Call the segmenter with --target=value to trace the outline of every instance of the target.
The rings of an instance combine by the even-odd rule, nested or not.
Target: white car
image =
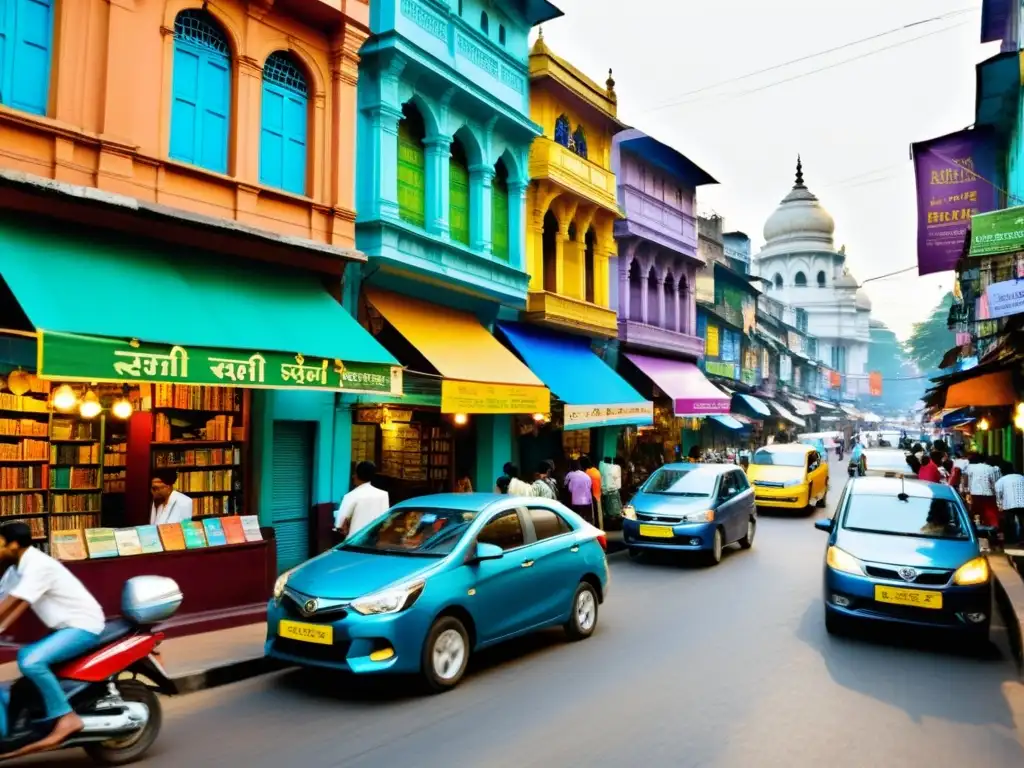
[[[903,450],[884,448],[865,448],[863,452],[866,465],[866,476],[885,477],[897,477],[916,478],[917,474],[907,462],[907,454]]]

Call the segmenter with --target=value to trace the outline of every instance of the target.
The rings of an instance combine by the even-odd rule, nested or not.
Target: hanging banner
[[[987,256],[1024,251],[1024,206],[1010,208],[977,215],[971,221],[971,235],[970,256]]]
[[[779,378],[781,382],[789,383],[793,376],[793,369],[792,358],[787,355],[780,355],[779,364]]]
[[[707,324],[706,333],[705,355],[708,357],[718,357],[720,352],[719,331],[718,327],[710,324]]]
[[[972,216],[993,210],[996,206],[996,189],[992,181],[995,177],[996,161],[991,132],[982,129],[959,132],[912,145],[912,152],[915,166],[918,227],[918,270],[921,275],[952,270],[962,255],[968,227]]]
[[[882,376],[881,372],[869,372],[869,391],[871,396],[876,397],[880,397],[882,394]]]
[[[829,387],[835,389],[839,389],[842,384],[841,374],[837,371],[829,371],[828,374]]]
[[[1013,315],[1024,312],[1024,281],[1010,280],[991,284],[986,288],[985,297],[987,302],[988,317],[994,319]]]
[[[571,430],[616,425],[626,425],[645,426],[653,424],[653,403],[649,401],[644,402],[612,405],[564,405],[563,430]]]
[[[545,387],[481,383],[447,379],[443,379],[441,386],[441,413],[490,414],[529,414],[550,412],[550,391]]]
[[[715,304],[715,292],[714,269],[710,264],[696,275],[696,280],[695,295],[696,301],[711,304]]]

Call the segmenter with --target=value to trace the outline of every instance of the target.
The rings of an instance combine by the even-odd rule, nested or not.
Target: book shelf
[[[454,457],[454,440],[450,429],[446,426],[429,426],[423,425],[422,452],[427,456],[427,471],[430,488],[436,492],[452,491],[452,480]]]
[[[0,392],[0,518],[20,518],[30,525],[34,537],[41,541],[46,539],[49,504],[49,425],[50,419],[49,384],[32,376],[29,391],[20,396],[9,392]]]
[[[50,447],[48,517],[49,533],[101,526],[103,479],[104,437],[105,419],[102,415],[87,420],[74,412],[63,412],[50,408],[49,435]],[[76,393],[81,397],[85,390],[76,388]]]

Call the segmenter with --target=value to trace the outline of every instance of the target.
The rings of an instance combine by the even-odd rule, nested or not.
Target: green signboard
[[[402,368],[395,366],[330,360],[276,352],[214,349],[143,343],[110,338],[40,331],[38,342],[38,374],[43,378],[64,380],[165,383],[303,390],[319,390],[398,395],[402,394]]]
[[[738,379],[738,366],[734,363],[715,361],[705,361],[705,371],[709,374],[727,378]]]
[[[971,233],[970,256],[985,256],[1024,251],[1024,207],[1016,207],[971,216]]]

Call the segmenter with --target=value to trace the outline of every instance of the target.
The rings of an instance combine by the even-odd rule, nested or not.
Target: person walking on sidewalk
[[[564,482],[565,486],[568,490],[570,498],[570,507],[585,520],[591,524],[595,524],[594,510],[593,483],[591,479],[581,468],[580,460],[572,459],[569,464],[569,471],[566,475]]]
[[[995,484],[998,478],[998,470],[988,464],[986,458],[976,453],[970,456],[967,472],[967,480],[970,497],[970,514],[986,526],[998,527],[999,523],[998,508],[995,497]]]
[[[1024,530],[1024,476],[1016,471],[1011,463],[1003,461],[1002,476],[995,484],[995,492],[997,504],[1001,513],[1005,544],[1019,544]]]
[[[376,467],[372,462],[363,461],[358,463],[355,470],[354,488],[344,496],[335,515],[334,528],[343,539],[349,538],[382,516],[390,506],[388,493],[371,485],[376,473]]]
[[[536,478],[532,486],[534,497],[557,500],[557,486],[554,481],[550,476],[550,465],[548,461],[544,460],[539,463],[536,474]]]
[[[602,480],[600,471],[595,467],[589,457],[583,455],[580,460],[581,468],[591,480],[592,484],[592,492],[595,511],[595,525],[603,530],[603,514],[601,505],[602,487]]]
[[[504,471],[505,475],[509,480],[506,493],[511,496],[528,497],[535,496],[532,485],[524,481],[520,477],[520,472],[518,466],[508,461],[504,466]]]
[[[620,461],[613,461],[611,457],[604,457],[598,468],[601,476],[602,488],[601,502],[603,515],[608,519],[620,520],[622,513],[621,491],[622,483],[622,473]]]

